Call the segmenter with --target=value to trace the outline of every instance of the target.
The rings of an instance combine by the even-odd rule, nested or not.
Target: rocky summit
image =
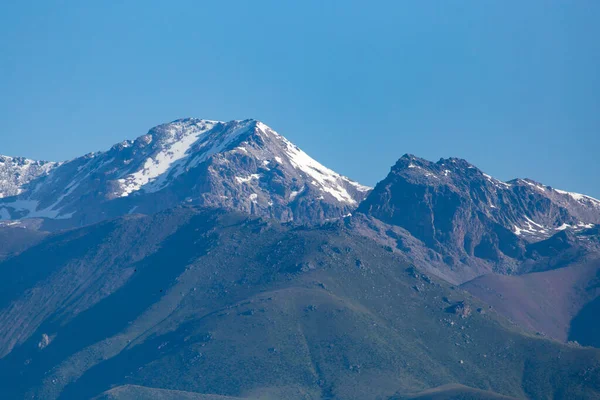
[[[596,248],[596,242],[587,239],[594,234],[594,226],[600,222],[600,201],[584,195],[562,191],[527,179],[519,179],[503,182],[488,175],[466,161],[454,158],[442,159],[435,163],[410,155],[404,155],[392,168],[388,176],[380,182],[358,208],[358,212],[388,226],[387,234],[379,235],[395,242],[395,247],[406,250],[412,248],[415,261],[425,266],[437,266],[437,272],[449,280],[461,282],[488,272],[511,273],[524,268],[523,261],[544,255],[543,248],[563,239],[573,240],[583,247]]]

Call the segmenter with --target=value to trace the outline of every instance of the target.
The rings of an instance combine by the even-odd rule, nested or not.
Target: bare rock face
[[[472,309],[470,305],[466,304],[463,300],[446,308],[446,311],[450,313],[455,314],[459,316],[464,319],[464,318],[468,318],[471,314],[472,313]]]
[[[223,122],[194,119],[184,119],[155,127],[135,140],[119,143],[106,152],[92,153],[55,166],[46,174],[40,174],[9,193],[19,196],[0,200],[0,218],[4,220],[43,218],[46,230],[83,225],[130,213],[151,213],[184,204],[199,205],[237,210],[251,214],[275,218],[284,222],[319,223],[346,215],[355,209],[370,189],[346,178],[323,166],[286,139],[261,122],[253,120]]]
[[[42,350],[48,346],[50,344],[51,340],[49,336],[45,333],[43,334],[42,335],[40,342],[39,340],[38,347],[41,351]]]

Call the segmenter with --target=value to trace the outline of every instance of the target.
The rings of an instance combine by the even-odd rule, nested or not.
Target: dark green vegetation
[[[584,306],[573,319],[570,326],[569,340],[578,342],[583,345],[600,348],[600,321],[598,317],[600,314],[600,297],[597,298]]]
[[[466,292],[420,272],[407,263],[404,256],[354,232],[341,222],[318,228],[298,228],[226,211],[180,208],[150,216],[131,216],[52,236],[0,264],[0,271],[5,278],[0,284],[0,382],[4,398],[83,399],[99,396],[103,399],[162,398],[221,399],[212,395],[248,398],[295,399],[376,399],[399,398],[453,383],[516,398],[600,398],[600,350],[566,345],[522,332]],[[450,312],[462,300],[471,312]],[[461,396],[479,396],[483,393],[463,388]]]

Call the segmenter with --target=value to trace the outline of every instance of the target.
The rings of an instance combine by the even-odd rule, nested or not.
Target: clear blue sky
[[[381,1],[323,0],[185,1],[6,1],[0,3],[0,153],[41,159],[62,160],[106,148],[122,139],[138,137],[154,125],[187,116],[223,120],[257,118],[272,126],[325,165],[371,186],[386,175],[391,165],[405,152],[433,160],[453,156],[465,158],[499,179],[529,177],[560,188],[600,196],[600,0]]]

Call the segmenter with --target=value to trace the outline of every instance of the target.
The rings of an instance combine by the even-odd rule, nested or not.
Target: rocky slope
[[[359,234],[340,222],[316,228],[296,227],[246,215],[206,209],[180,208],[149,216],[128,216],[51,236],[17,256],[0,263],[4,278],[0,283],[0,385],[6,398],[85,399],[100,395],[104,398],[138,398],[135,394],[168,398],[178,394],[192,398],[213,398],[217,395],[244,398],[328,399],[369,399],[402,398],[417,393],[499,394],[519,398],[598,398],[600,394],[600,350],[569,346],[523,333],[469,294],[411,268],[404,257]]]
[[[0,218],[5,219],[44,218],[44,228],[53,230],[66,227],[79,226],[130,213],[150,213],[184,204],[231,208],[251,214],[272,217],[286,222],[317,223],[347,215],[365,196],[369,189],[328,169],[311,158],[288,140],[260,122],[253,120],[222,122],[193,119],[184,119],[155,127],[146,134],[132,141],[125,141],[104,152],[90,154],[49,168],[36,179],[22,180],[17,189],[7,189],[6,193],[19,196],[0,200]]]
[[[46,175],[60,164],[42,161],[36,161],[20,157],[12,157],[0,155],[0,198],[15,196],[23,192],[28,183],[35,179]]]
[[[586,331],[592,332],[593,324],[597,319],[597,315],[586,321],[581,320],[586,307],[600,296],[600,258],[583,262],[574,262],[562,268],[514,276],[490,274],[479,277],[462,285],[463,288],[492,306],[499,312],[518,324],[530,330],[565,342],[571,340],[587,346],[598,346],[599,340],[589,340],[592,336],[580,335]],[[578,318],[580,324],[586,323],[586,329],[572,329]]]
[[[406,154],[399,160],[385,179],[379,183],[358,208],[358,212],[372,219],[362,231],[376,231],[380,239],[395,243],[394,247],[404,251],[412,251],[414,260],[421,265],[434,265],[440,275],[451,281],[461,282],[488,272],[510,273],[523,272],[523,263],[532,258],[543,258],[544,246],[567,241],[577,242],[579,246],[593,252],[597,251],[597,240],[589,240],[591,232],[600,221],[600,201],[587,196],[562,191],[525,179],[502,182],[487,175],[466,161],[452,158],[431,162]]]

